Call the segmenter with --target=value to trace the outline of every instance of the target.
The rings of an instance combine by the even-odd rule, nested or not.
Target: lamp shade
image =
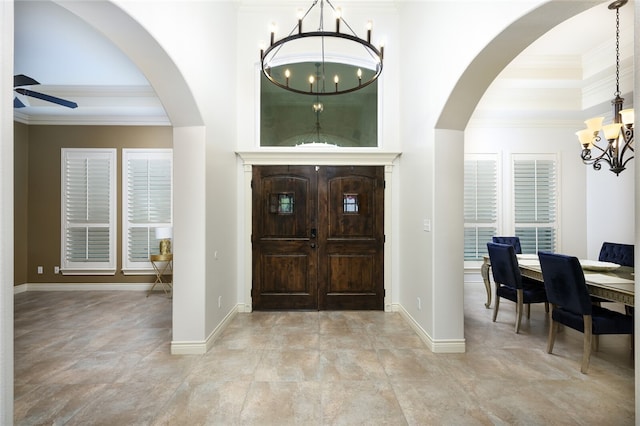
[[[605,137],[607,140],[611,140],[616,139],[619,135],[620,130],[622,126],[622,123],[613,123],[611,124],[605,125],[602,129]]]
[[[160,240],[165,239],[171,239],[172,237],[172,227],[157,227],[159,228],[155,228],[155,233],[156,239]]]
[[[589,145],[589,149],[591,147],[591,143],[593,138],[593,132],[589,129],[584,129],[575,133],[577,135],[579,140],[582,145]]]
[[[584,122],[589,130],[593,133],[597,132],[601,130],[603,121],[604,121],[604,117],[595,117],[584,121]]]
[[[634,124],[634,109],[632,108],[630,109],[625,109],[620,111],[620,114],[622,122],[626,125],[630,124]]]

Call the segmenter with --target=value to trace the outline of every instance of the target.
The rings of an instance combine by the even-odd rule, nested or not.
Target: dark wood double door
[[[252,180],[253,213],[252,236],[253,273],[252,296],[254,310],[322,310],[355,309],[382,310],[384,303],[384,166],[254,166]]]

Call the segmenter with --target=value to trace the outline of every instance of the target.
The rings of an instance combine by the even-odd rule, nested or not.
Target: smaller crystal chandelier
[[[299,10],[297,23],[287,37],[275,41],[275,24],[270,33],[270,45],[265,49],[260,50],[261,69],[266,78],[277,86],[292,92],[319,96],[344,94],[361,89],[376,81],[382,71],[383,47],[378,49],[371,44],[372,22],[367,23],[366,40],[358,37],[343,17],[341,9],[334,7],[330,0],[314,0],[308,11]],[[327,31],[324,27],[324,9],[325,3],[333,10],[335,17],[335,31]],[[303,32],[303,21],[315,13],[319,18],[319,25],[316,31]],[[348,32],[340,32],[342,23]],[[319,75],[313,69],[319,63]]]
[[[616,88],[615,97],[612,101],[613,111],[613,123],[602,126],[604,117],[595,117],[584,121],[588,128],[575,132],[582,146],[581,158],[584,164],[593,166],[594,170],[600,170],[602,161],[608,163],[611,171],[617,175],[624,170],[627,163],[635,157],[631,156],[625,159],[625,155],[634,151],[633,145],[634,135],[633,127],[634,119],[634,109],[623,109],[624,99],[620,97],[619,80],[619,8],[625,5],[628,0],[616,0],[607,7],[611,10],[616,10]],[[603,148],[598,145],[601,141],[600,132],[601,130],[607,142],[607,146]],[[591,152],[594,148],[599,151],[595,157]]]

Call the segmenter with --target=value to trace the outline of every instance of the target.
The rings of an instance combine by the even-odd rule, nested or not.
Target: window
[[[464,260],[481,260],[487,253],[486,243],[496,234],[498,227],[498,197],[497,184],[498,180],[496,155],[469,155],[465,157],[464,170]]]
[[[294,213],[295,198],[293,193],[276,193],[274,194],[270,194],[270,212],[274,214],[285,215],[289,215]]]
[[[131,273],[138,271],[145,272],[153,269],[149,259],[150,254],[159,254],[159,242],[155,236],[155,229],[159,227],[172,227],[172,149],[123,149],[123,271]]]
[[[359,210],[358,194],[343,194],[343,212],[346,214],[357,214]]]
[[[312,109],[309,95],[282,90],[274,90],[274,85],[260,72],[260,117],[257,130],[261,147],[280,147],[313,146],[320,143],[325,147],[333,145],[356,148],[378,148],[378,80],[356,91],[337,96],[323,96],[321,100],[323,107],[322,112],[318,113]],[[287,66],[293,76],[308,76],[316,72],[316,62],[302,61]],[[355,76],[360,65],[339,64],[341,75]],[[283,67],[275,65],[271,68],[272,76],[284,72]],[[330,66],[329,61],[325,65]]]
[[[517,155],[513,159],[514,217],[515,233],[520,239],[523,253],[535,254],[538,250],[555,251],[557,243],[557,181],[556,160],[554,155],[544,156],[539,155],[535,156]]]
[[[62,215],[61,260],[63,274],[115,274],[116,266],[115,246],[116,238],[116,149],[62,149],[61,154],[62,181],[61,196]]]

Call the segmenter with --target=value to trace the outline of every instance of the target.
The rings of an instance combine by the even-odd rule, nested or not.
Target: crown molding
[[[14,121],[28,125],[75,125],[98,126],[104,125],[107,126],[171,126],[172,124],[165,115],[141,115],[137,116],[123,115],[109,115],[83,116],[71,117],[67,115],[25,116],[18,113],[14,113]]]

